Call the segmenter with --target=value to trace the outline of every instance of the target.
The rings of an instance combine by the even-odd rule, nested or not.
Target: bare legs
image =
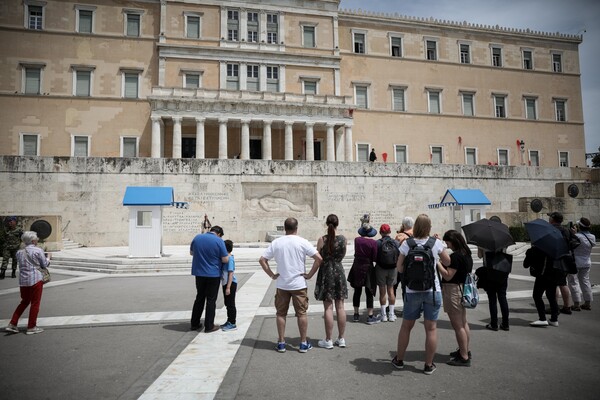
[[[333,301],[323,301],[324,309],[324,320],[325,326],[326,340],[331,340],[333,331],[334,320],[333,315]],[[344,300],[342,299],[340,300],[335,300],[335,306],[336,310],[338,331],[339,333],[338,338],[344,338],[346,322],[346,314],[344,308]]]
[[[425,365],[432,365],[436,349],[437,349],[437,321],[433,320],[425,320],[424,323],[426,334],[425,353]],[[410,340],[410,333],[415,324],[416,321],[403,319],[398,338],[397,353],[396,360],[404,360],[404,356]]]
[[[462,312],[454,312],[448,315],[452,326],[455,332],[456,339],[458,344],[461,357],[465,360],[468,359],[468,355],[470,338],[470,329],[467,321],[466,314],[466,309],[463,309]]]

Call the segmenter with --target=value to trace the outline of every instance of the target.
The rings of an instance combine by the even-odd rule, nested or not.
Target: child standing
[[[233,242],[229,239],[224,241],[226,249],[229,254],[229,262],[222,265],[222,277],[221,282],[223,287],[224,303],[227,309],[227,322],[221,325],[220,326],[223,331],[237,330],[236,321],[236,316],[237,312],[235,304],[235,297],[237,286],[237,280],[234,274],[235,266],[234,256],[231,254],[233,249]]]

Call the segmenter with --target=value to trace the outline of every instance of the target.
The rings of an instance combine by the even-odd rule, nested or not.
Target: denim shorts
[[[403,319],[413,321],[419,319],[421,315],[421,312],[423,312],[425,320],[437,321],[439,312],[442,302],[442,295],[440,291],[433,292],[430,291],[424,292],[406,293],[404,301],[403,315]]]

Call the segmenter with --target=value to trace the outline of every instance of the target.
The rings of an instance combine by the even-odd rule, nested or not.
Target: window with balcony
[[[316,28],[315,26],[311,26],[304,25],[302,28],[303,47],[308,48],[312,48],[316,47]]]
[[[365,54],[366,52],[366,34],[361,32],[353,32],[353,47],[354,53],[361,54]]]
[[[247,86],[247,90],[252,91],[259,91],[260,89],[259,70],[259,65],[254,65],[250,64],[246,66],[247,70],[247,81],[246,79]]]
[[[428,112],[434,114],[440,114],[441,112],[441,92],[438,90],[428,90]]]
[[[359,162],[365,162],[369,161],[370,145],[365,143],[357,143],[356,147],[357,155],[356,160]]]
[[[465,161],[467,165],[477,165],[477,153],[476,148],[471,148],[467,147],[466,149],[465,147]]]
[[[235,10],[227,10],[227,27],[228,35],[227,39],[230,41],[239,41],[239,11]]]
[[[279,92],[279,67],[275,66],[267,66],[266,68],[267,82],[267,91],[270,92]]]
[[[390,37],[391,55],[393,57],[402,57],[402,37],[392,36]]]
[[[89,34],[93,33],[94,25],[94,19],[95,7],[90,7],[86,6],[76,5],[76,32],[84,34]]]
[[[39,150],[40,136],[37,134],[32,134],[26,133],[28,134],[20,134],[20,150],[19,155],[26,156],[39,156]]]
[[[318,82],[315,80],[303,80],[303,93],[306,94],[314,95],[318,94]]]
[[[201,28],[200,23],[201,25],[201,19],[200,15],[189,13],[185,13],[185,34],[187,38],[195,39],[199,39],[200,37]]]
[[[526,112],[526,118],[532,120],[536,120],[537,118],[537,106],[536,108],[537,99],[532,97],[524,97]]]
[[[25,0],[24,2],[25,8],[25,13],[26,19],[25,24],[26,28],[33,30],[40,30],[44,29],[44,8],[45,2],[41,2]]]
[[[529,150],[529,165],[532,166],[540,166],[540,161],[539,152],[536,150]]]
[[[523,65],[523,69],[528,70],[532,70],[533,68],[533,52],[530,50],[524,50],[522,51]]]
[[[392,107],[393,111],[406,111],[405,94],[405,88],[392,88]]]
[[[426,51],[426,59],[434,61],[438,59],[437,42],[436,40],[427,40],[425,41]]]
[[[125,19],[125,35],[131,37],[139,37],[141,33],[141,13],[137,12],[127,11],[125,14],[126,18]]]
[[[559,151],[559,166],[562,167],[568,167],[570,166],[569,159],[569,153],[564,151]]]
[[[552,59],[553,71],[558,73],[562,72],[563,68],[562,67],[562,55],[559,53],[552,53]]]
[[[239,64],[227,64],[227,90],[239,90]]]
[[[259,39],[259,14],[256,12],[247,12],[247,41],[251,43],[257,43]]]
[[[475,115],[474,108],[474,94],[472,93],[463,92],[462,94],[461,92],[462,101],[463,115],[468,116],[473,116]]]
[[[492,46],[491,48],[492,60],[492,66],[497,67],[501,67],[503,66],[502,53],[502,48],[500,47],[496,47]]]
[[[184,88],[191,89],[197,89],[201,87],[201,73],[197,72],[187,72],[183,74],[184,80]]]
[[[497,158],[498,156],[498,165],[503,166],[508,166],[509,164],[509,151],[506,149],[498,149]]]
[[[90,140],[89,136],[72,136],[72,147],[71,156],[76,157],[89,157],[89,144]]]
[[[506,118],[506,96],[504,95],[494,95],[493,98],[494,98],[495,116],[497,118]]]
[[[396,163],[407,163],[408,161],[407,146],[405,145],[394,145],[395,149],[395,159]]]
[[[566,113],[566,100],[560,99],[555,99],[554,101],[555,109],[556,121],[558,121],[563,122],[567,120]]]
[[[138,137],[121,137],[121,157],[127,157],[131,158],[134,157],[138,157]]]
[[[430,151],[431,163],[434,164],[443,164],[443,148],[440,146],[432,146],[430,147]]]
[[[470,50],[470,45],[468,44],[461,44],[459,45],[460,49],[460,62],[464,64],[468,64],[471,63]]]

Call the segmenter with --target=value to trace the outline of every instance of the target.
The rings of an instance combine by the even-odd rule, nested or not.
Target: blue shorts
[[[437,321],[442,302],[442,296],[441,292],[437,291],[433,293],[431,291],[427,292],[407,293],[406,292],[403,310],[403,319],[413,321],[419,319],[422,311],[424,314],[424,319],[427,320]]]

